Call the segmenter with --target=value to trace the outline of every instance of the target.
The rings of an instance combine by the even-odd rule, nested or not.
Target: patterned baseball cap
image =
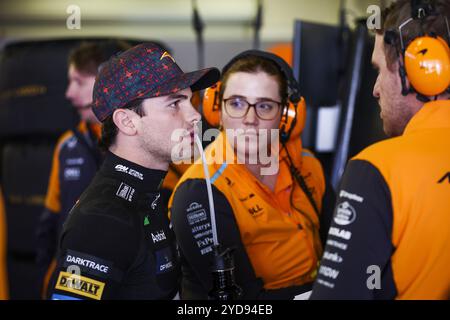
[[[190,87],[194,92],[211,86],[219,80],[220,74],[218,68],[210,68],[187,73],[183,72],[169,53],[154,43],[142,43],[118,55],[111,58],[101,66],[94,85],[93,96],[93,112],[102,123],[115,109],[123,107],[135,100],[169,95]]]

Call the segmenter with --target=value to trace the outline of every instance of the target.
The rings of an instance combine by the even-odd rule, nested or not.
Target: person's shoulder
[[[203,178],[189,178],[179,183],[174,193],[174,195],[197,195],[195,196],[207,194],[206,193],[207,188],[206,184],[206,180]]]
[[[56,148],[59,152],[69,147],[75,143],[77,139],[72,130],[67,130],[59,137],[56,144]]]
[[[404,142],[405,138],[401,136],[399,137],[391,138],[377,142],[369,146],[364,149],[350,160],[359,160],[368,162],[377,167],[382,167],[395,162],[392,160],[399,160],[398,157],[402,157],[407,148],[410,146]]]
[[[117,187],[102,180],[102,177],[98,175],[93,179],[95,179],[82,195],[74,208],[74,214],[83,216],[83,220],[87,219],[92,220],[96,220],[100,219],[105,220],[113,220],[125,226],[133,227],[136,223],[133,212],[133,204],[117,195],[119,191]]]
[[[325,183],[325,178],[323,169],[322,164],[318,158],[317,158],[313,152],[307,149],[303,148],[301,152],[302,158],[302,166],[307,170],[309,170],[314,173],[313,177],[317,179],[320,179],[321,183]]]

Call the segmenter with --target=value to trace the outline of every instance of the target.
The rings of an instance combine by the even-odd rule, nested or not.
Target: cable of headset
[[[318,216],[320,213],[320,211],[317,204],[314,199],[312,194],[307,185],[303,177],[299,171],[294,165],[288,149],[285,144],[283,144],[283,148],[287,151],[286,152],[288,159],[288,163],[292,177],[293,177],[307,197],[315,212]]]
[[[294,165],[291,157],[287,148],[285,144],[283,144],[283,147],[286,151],[287,155],[291,174],[294,179],[300,187],[307,197],[313,208],[315,212],[318,217],[320,212],[316,203],[303,177],[298,170]],[[315,225],[311,218],[307,213],[296,206],[293,200],[294,193],[296,184],[294,182],[290,196],[290,203],[291,207],[298,212],[307,219],[311,227],[313,235],[313,246],[317,259],[320,260],[321,254],[320,250],[315,244],[314,240],[317,236],[318,230]],[[313,265],[310,271],[313,271],[316,267],[316,265]]]

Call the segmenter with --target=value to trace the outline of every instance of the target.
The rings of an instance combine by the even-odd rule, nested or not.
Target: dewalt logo
[[[65,272],[60,272],[57,283],[56,289],[69,292],[78,295],[86,297],[93,299],[100,300],[102,296],[105,284],[102,282],[91,279],[86,277],[80,276]]]

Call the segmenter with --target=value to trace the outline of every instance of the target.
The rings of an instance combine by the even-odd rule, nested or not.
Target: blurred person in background
[[[68,60],[68,85],[65,95],[79,114],[80,121],[77,127],[67,131],[59,138],[54,151],[48,187],[45,202],[45,207],[40,219],[37,229],[38,244],[37,255],[37,264],[39,272],[38,280],[44,292],[49,275],[53,268],[52,261],[55,256],[57,243],[63,224],[70,210],[91,181],[98,169],[102,161],[102,155],[97,145],[101,130],[101,124],[96,118],[92,110],[92,100],[94,83],[100,65],[111,56],[119,52],[127,50],[131,45],[123,41],[111,40],[92,42],[83,42],[70,53]]]

